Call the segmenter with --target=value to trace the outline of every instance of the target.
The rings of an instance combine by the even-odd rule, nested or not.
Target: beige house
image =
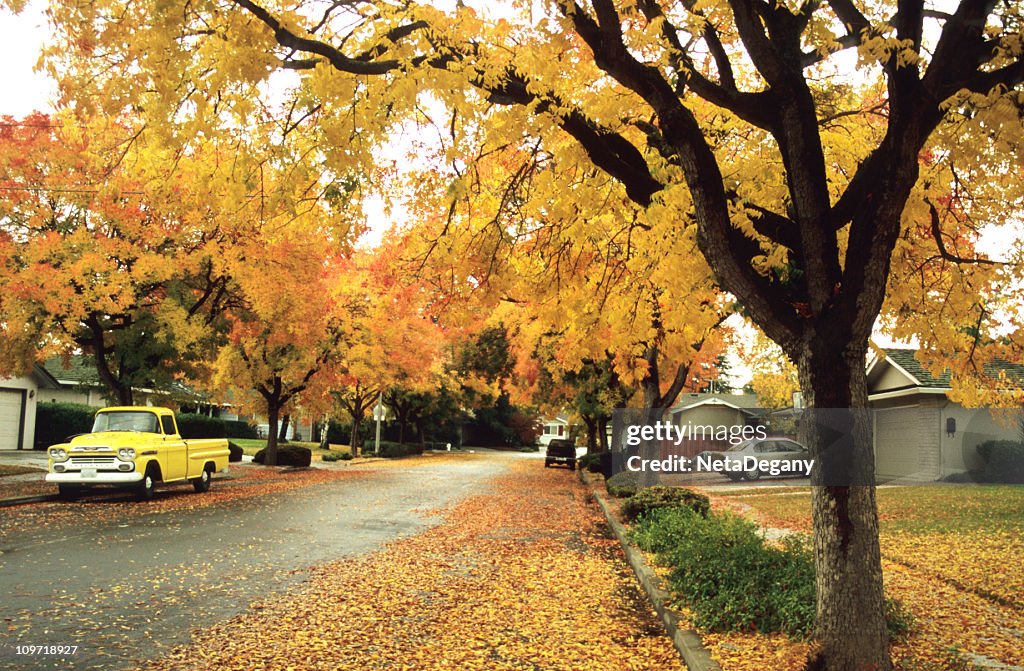
[[[967,408],[947,398],[951,388],[949,371],[937,377],[922,367],[915,357],[915,350],[891,348],[872,360],[867,370],[870,405],[873,409],[876,471],[879,480],[936,481],[952,474],[983,468],[983,464],[975,449],[980,443],[990,440],[1020,440],[1019,417],[1012,411]],[[1015,379],[1024,379],[1024,365],[1003,364],[999,367]]]
[[[41,365],[35,365],[28,375],[16,377],[0,378],[0,450],[33,450],[36,408],[41,395],[49,393],[59,387],[58,383]]]

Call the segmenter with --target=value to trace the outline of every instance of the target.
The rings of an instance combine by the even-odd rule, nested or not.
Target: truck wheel
[[[152,500],[154,493],[155,481],[151,470],[147,470],[143,478],[136,487],[136,496],[137,500],[142,501]]]
[[[73,485],[59,484],[58,486],[59,496],[66,501],[76,501],[82,494],[82,489]]]
[[[192,480],[192,483],[195,491],[201,493],[206,492],[210,489],[211,481],[211,476],[210,471],[204,468],[200,476]]]

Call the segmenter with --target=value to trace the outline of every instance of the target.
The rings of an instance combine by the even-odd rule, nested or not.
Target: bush
[[[580,469],[585,469],[591,472],[600,472],[600,465],[601,453],[591,452],[582,456],[577,459],[577,464]]]
[[[1024,483],[1024,443],[1004,440],[995,440],[982,443],[977,446],[977,451],[985,463],[985,481],[1020,484]]]
[[[222,420],[225,428],[226,437],[231,438],[254,439],[258,438],[256,427],[242,420]]]
[[[354,458],[352,453],[350,452],[340,453],[340,459],[344,461],[348,461],[353,459]]]
[[[277,447],[277,465],[282,466],[308,467],[310,465],[312,453],[309,448],[289,445],[286,445]],[[254,462],[263,464],[265,460],[266,447],[257,452],[254,456]]]
[[[656,554],[656,560],[671,569],[668,582],[672,591],[693,609],[695,625],[714,631],[740,631],[781,632],[795,638],[805,638],[811,634],[814,621],[816,588],[813,552],[808,542],[800,536],[789,536],[778,546],[766,544],[754,523],[730,513],[714,513],[704,516],[690,507],[678,506],[657,508],[639,519],[631,532],[631,539],[645,550]],[[886,617],[890,635],[896,638],[906,633],[913,624],[912,616],[895,600],[885,599]]]
[[[180,435],[185,439],[197,439],[226,438],[225,423],[220,419],[198,414],[188,413],[180,413],[175,416]]]
[[[710,507],[710,502],[707,496],[682,488],[663,486],[653,486],[641,489],[626,500],[622,508],[623,515],[630,521],[657,509],[681,506],[687,506],[703,517],[707,517]]]
[[[322,461],[329,462],[335,462],[342,459],[346,456],[351,457],[348,453],[336,452],[327,452],[321,456]]]
[[[88,433],[91,429],[96,408],[81,404],[48,402],[38,404],[36,411],[34,448],[41,450],[45,449],[52,445],[65,442],[71,436],[83,433]]]
[[[731,514],[715,514],[705,518],[689,507],[676,506],[654,510],[639,520],[633,536],[641,548],[656,553],[659,562],[671,567],[669,586],[693,609],[695,625],[713,631],[742,631],[781,632],[797,638],[809,636],[813,625],[815,612],[815,578],[812,552],[805,542],[794,537],[786,538],[782,547],[773,547],[766,544],[753,523]]]
[[[230,441],[228,442],[229,454],[229,462],[241,462],[244,452],[242,448],[236,444]]]
[[[637,493],[642,485],[640,473],[625,470],[606,478],[606,489],[611,496],[618,498],[624,498],[629,497]]]
[[[519,452],[524,453],[534,453],[538,452],[538,448],[535,446],[524,446],[519,448]]]
[[[407,456],[414,454],[422,454],[422,449],[420,445],[416,444],[405,444],[392,441],[380,441],[379,450],[374,453],[375,440],[367,439],[364,443],[363,453],[367,456],[373,455],[388,458],[395,458]]]

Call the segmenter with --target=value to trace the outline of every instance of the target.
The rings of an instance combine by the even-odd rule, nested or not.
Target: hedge
[[[639,490],[625,501],[622,507],[622,513],[625,518],[630,521],[647,514],[654,510],[682,506],[688,507],[703,517],[707,517],[710,509],[710,502],[707,496],[688,489],[665,486],[651,486]]]
[[[222,420],[204,415],[189,413],[180,413],[175,416],[181,437],[187,439],[226,438],[225,424]]]
[[[308,467],[311,462],[311,449],[302,447],[289,445],[279,445],[277,449],[277,466],[284,466]],[[257,452],[254,456],[253,461],[260,464],[264,464],[266,453],[266,447]]]
[[[222,420],[224,425],[226,438],[255,439],[259,437],[257,433],[256,427],[242,420]]]
[[[985,463],[985,481],[1018,484],[1024,484],[1024,443],[1004,440],[993,440],[978,444],[977,451]]]
[[[423,453],[420,444],[404,444],[392,441],[386,441],[382,440],[376,453],[377,456],[388,458],[394,458]],[[366,439],[363,444],[363,453],[367,454],[374,451],[375,443],[374,439]]]
[[[34,448],[41,450],[45,449],[52,445],[65,442],[70,436],[90,432],[93,424],[93,420],[97,408],[82,404],[46,402],[37,404],[35,424],[35,437]]]

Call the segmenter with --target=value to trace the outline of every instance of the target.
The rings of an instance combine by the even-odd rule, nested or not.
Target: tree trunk
[[[279,416],[280,406],[278,397],[275,396],[265,397],[267,405],[268,433],[264,465],[277,465],[278,432]]]
[[[589,454],[597,451],[597,419],[592,416],[582,416],[587,430],[587,453]]]
[[[817,461],[812,472],[812,514],[815,528],[814,545],[817,580],[816,636],[822,647],[818,658],[809,667],[832,671],[886,671],[892,668],[888,648],[874,481],[874,463],[871,425],[868,418],[865,358],[867,344],[838,351],[835,339],[807,343],[798,362],[799,378],[809,409],[801,423],[801,436]]]
[[[320,432],[320,449],[325,450],[329,448],[329,443],[328,436],[330,424],[330,418],[325,415]]]
[[[602,416],[597,419],[598,428],[599,452],[605,452],[609,450],[608,437],[607,433],[609,417],[605,416]]]
[[[350,433],[350,449],[354,457],[360,442],[360,428],[362,421],[362,417],[352,413],[352,425]]]
[[[281,423],[280,432],[278,438],[278,442],[283,444],[288,442],[287,436],[290,420],[290,413],[286,413],[283,417]]]

